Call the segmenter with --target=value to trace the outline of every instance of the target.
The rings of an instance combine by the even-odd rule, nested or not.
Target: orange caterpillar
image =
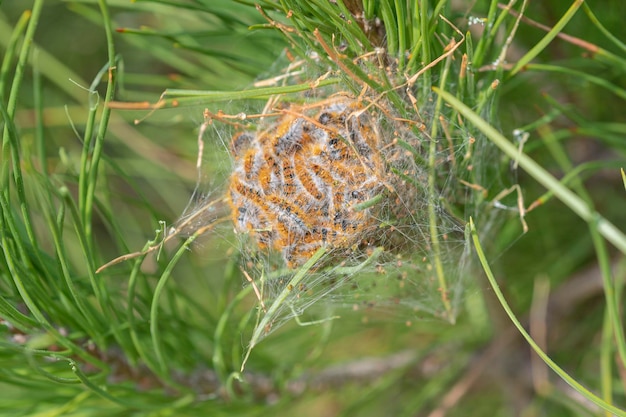
[[[230,179],[229,196],[236,233],[249,233],[261,250],[278,251],[289,268],[299,267],[321,246],[348,251],[364,239],[364,231],[372,227],[373,219],[368,208],[357,210],[357,205],[372,199],[383,190],[384,173],[380,156],[377,130],[367,115],[356,102],[339,96],[310,106],[291,106],[275,124],[255,135],[245,133],[234,136],[231,147],[236,164]],[[309,116],[312,109],[319,109],[313,117]]]

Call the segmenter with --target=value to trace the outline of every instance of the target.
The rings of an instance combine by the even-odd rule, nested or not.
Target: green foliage
[[[624,44],[620,39],[615,0],[599,7],[576,0],[566,8],[547,2],[500,7],[495,0],[470,11],[448,2],[287,0],[71,1],[55,4],[34,0],[27,8],[20,2],[0,2],[0,116],[2,132],[0,171],[0,415],[266,415],[269,407],[277,415],[425,415],[432,410],[450,415],[596,415],[599,411],[582,402],[552,374],[545,374],[546,364],[577,391],[608,412],[623,416],[626,355],[622,317],[625,241],[625,125],[621,110],[626,99]],[[421,151],[402,139],[396,143],[427,172],[427,181],[413,184],[425,194],[424,237],[434,274],[417,273],[406,283],[430,282],[398,298],[396,307],[335,311],[333,303],[317,302],[322,315],[298,311],[287,284],[261,306],[253,285],[246,285],[231,228],[218,223],[219,201],[226,170],[221,140],[208,141],[201,171],[197,172],[195,132],[205,107],[212,114],[257,111],[272,96],[293,100],[343,90],[365,98],[399,120],[414,121],[406,128],[425,141]],[[384,294],[384,283],[401,276],[402,269],[366,270],[368,264],[383,266],[378,248],[363,264],[343,266],[342,274],[353,278],[352,298]],[[475,222],[459,244],[466,254],[477,253],[490,282],[482,281],[482,271],[456,259],[456,271],[477,279],[451,280],[442,228],[447,220],[465,224],[471,217]],[[280,82],[279,73],[295,60],[303,60],[303,75],[296,81]],[[259,342],[278,321],[273,314],[289,307],[294,319]],[[206,118],[203,127],[217,137],[230,136],[230,127]],[[542,359],[527,359],[528,345],[515,339],[508,316]],[[305,280],[314,260],[289,276],[293,288]],[[576,278],[588,264],[596,273]],[[102,270],[107,261],[129,254]],[[450,150],[450,158],[442,164],[440,156]],[[546,305],[556,319],[546,320]],[[476,247],[464,246],[472,235]],[[551,25],[544,31],[534,21]],[[422,309],[408,312],[401,305]]]

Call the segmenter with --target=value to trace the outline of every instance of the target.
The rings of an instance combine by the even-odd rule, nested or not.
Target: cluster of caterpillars
[[[236,162],[230,179],[229,196],[236,233],[249,233],[260,249],[279,252],[288,267],[293,268],[304,264],[322,245],[332,249],[349,250],[362,241],[366,229],[371,228],[374,220],[366,203],[382,191],[382,164],[379,152],[379,139],[376,127],[358,102],[339,96],[314,105],[289,107],[273,125],[257,134],[241,133],[234,137],[230,147]]]

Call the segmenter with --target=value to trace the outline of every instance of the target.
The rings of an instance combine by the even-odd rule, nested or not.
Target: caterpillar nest
[[[283,261],[290,268],[301,266],[321,247],[327,248],[333,259],[347,256],[371,246],[389,242],[389,236],[400,230],[395,226],[414,211],[406,207],[407,195],[416,192],[415,187],[409,187],[397,172],[413,165],[407,151],[398,150],[390,138],[383,136],[369,109],[360,102],[344,95],[336,95],[319,102],[306,105],[292,105],[281,111],[282,115],[276,122],[254,134],[246,132],[235,135],[230,147],[234,158],[234,168],[230,177],[228,194],[235,230],[239,234],[248,234],[261,251],[280,253]],[[383,155],[383,149],[397,149]]]

